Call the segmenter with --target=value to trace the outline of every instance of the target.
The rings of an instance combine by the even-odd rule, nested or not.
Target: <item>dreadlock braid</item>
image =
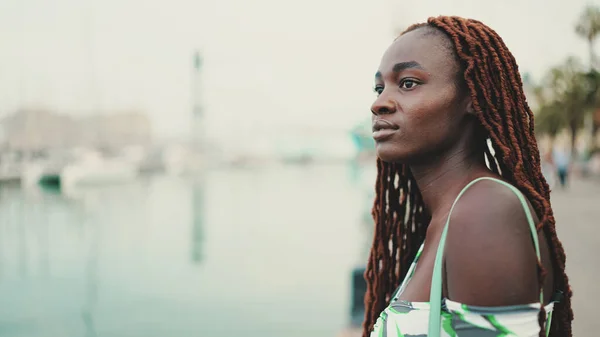
[[[409,27],[404,33],[421,28],[433,29],[448,37],[452,44],[453,52],[463,70],[461,78],[471,96],[473,107],[485,132],[481,142],[489,142],[482,153],[491,171],[499,174],[523,192],[530,201],[540,220],[537,229],[542,230],[549,243],[554,272],[555,287],[564,291],[564,298],[556,305],[550,330],[550,337],[572,337],[571,324],[573,317],[571,306],[571,291],[565,269],[565,252],[556,234],[555,221],[550,204],[550,188],[541,172],[539,151],[534,133],[533,114],[527,103],[517,63],[501,38],[496,32],[479,21],[454,17],[441,16]],[[386,163],[377,159],[376,195],[372,212],[375,224],[374,239],[365,275],[368,285],[365,301],[366,312],[363,336],[368,336],[379,314],[389,302],[394,291],[405,276],[418,248],[425,238],[427,227],[431,218],[425,209],[419,190],[408,166],[396,163]],[[539,288],[543,287],[546,271],[538,261]],[[543,305],[538,319],[541,327],[545,325],[546,314]],[[545,336],[545,329],[541,328],[539,336]]]

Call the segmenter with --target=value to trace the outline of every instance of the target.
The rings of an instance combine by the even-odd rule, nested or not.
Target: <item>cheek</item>
[[[449,93],[443,93],[436,95],[428,95],[415,104],[411,110],[410,114],[414,122],[411,128],[411,133],[415,134],[421,137],[425,142],[438,143],[448,138],[452,133],[456,133],[458,125],[456,124],[458,114],[454,97]]]

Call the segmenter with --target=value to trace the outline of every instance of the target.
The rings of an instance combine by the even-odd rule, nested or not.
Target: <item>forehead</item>
[[[382,58],[379,70],[384,75],[393,71],[394,65],[401,62],[417,62],[428,72],[433,75],[455,75],[459,68],[454,56],[451,42],[443,33],[434,31],[427,28],[420,28],[413,31],[407,32],[396,39],[386,51]]]

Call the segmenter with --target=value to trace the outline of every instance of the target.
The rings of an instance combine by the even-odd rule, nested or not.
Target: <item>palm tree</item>
[[[570,56],[564,64],[557,67],[552,68],[545,79],[545,85],[549,93],[552,98],[541,105],[540,112],[545,111],[542,115],[546,114],[547,123],[554,126],[548,127],[550,132],[561,123],[566,122],[571,135],[571,145],[573,153],[575,152],[576,138],[578,130],[583,127],[586,113],[588,109],[589,82],[586,78],[586,74],[582,70],[582,64],[576,59]],[[564,119],[562,122],[558,116],[562,114]]]
[[[594,50],[594,43],[597,37],[600,32],[600,9],[597,7],[592,5],[588,5],[584,10],[580,17],[578,22],[576,25],[575,30],[578,35],[586,40],[588,43],[590,62],[590,68],[593,69],[596,61]]]
[[[594,44],[596,39],[600,33],[600,10],[597,6],[589,5],[583,11],[575,28],[576,33],[581,37],[587,41],[589,52],[590,72],[587,77],[587,80],[591,82],[590,91],[588,95],[588,108],[597,111],[600,104],[598,89],[600,88],[600,77],[598,73],[595,69],[596,63],[596,56],[594,50]],[[598,122],[597,118],[592,118],[592,139],[595,139],[596,134],[600,126],[600,122]]]
[[[586,97],[586,108],[592,112],[591,116],[591,134],[592,140],[594,140],[598,131],[600,128],[600,72],[592,68],[588,73],[585,74],[585,78],[587,82],[588,91]]]
[[[533,85],[531,90],[537,106],[535,116],[535,130],[538,135],[545,135],[549,137],[550,143],[550,148],[553,148],[553,144],[556,137],[567,125],[568,121],[564,112],[564,106],[559,101],[547,99],[549,89],[542,86]]]
[[[552,148],[556,137],[568,124],[568,121],[566,117],[564,106],[559,102],[553,101],[548,104],[542,105],[539,108],[535,116],[535,131],[540,135],[547,135],[550,140],[550,148]]]

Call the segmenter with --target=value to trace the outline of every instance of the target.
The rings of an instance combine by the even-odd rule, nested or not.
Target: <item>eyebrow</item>
[[[407,69],[412,69],[410,68],[424,70],[423,66],[421,66],[418,62],[414,61],[409,61],[405,62],[401,62],[394,65],[392,69],[394,73],[397,73]],[[381,78],[382,76],[381,72],[377,71],[375,75],[376,78]]]

